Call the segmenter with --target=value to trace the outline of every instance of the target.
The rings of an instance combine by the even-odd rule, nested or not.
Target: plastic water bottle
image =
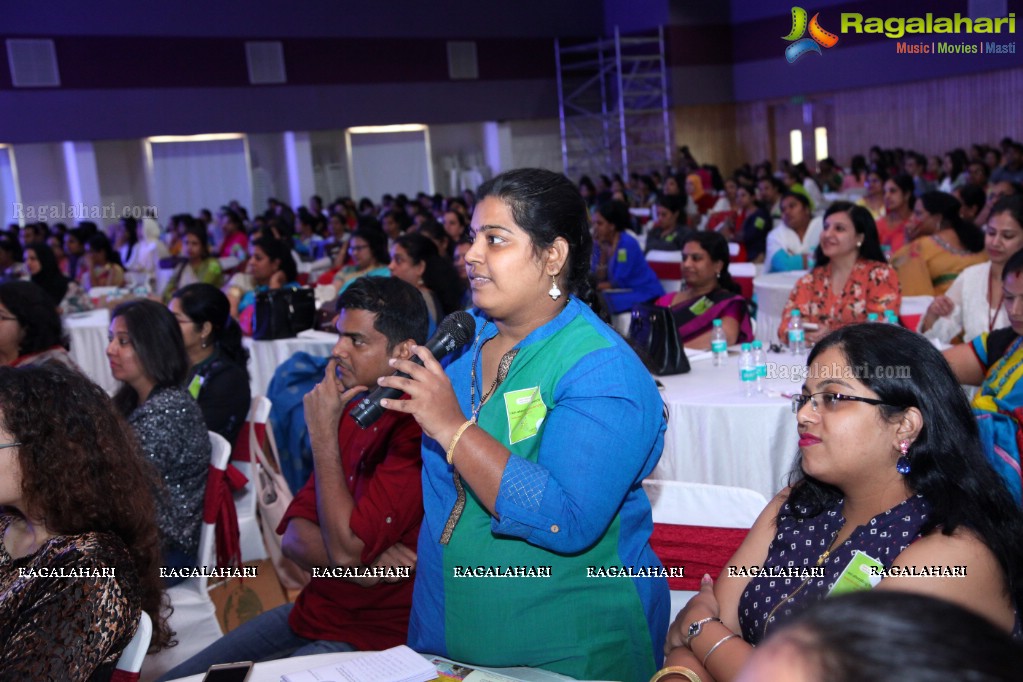
[[[727,339],[723,328],[721,319],[714,319],[711,338],[711,349],[713,356],[713,366],[723,366],[727,357]]]
[[[763,343],[759,339],[752,342],[752,348],[753,360],[756,371],[756,388],[759,393],[763,393],[764,389],[764,384],[767,377],[767,368],[766,355],[763,349]]]
[[[874,323],[879,322],[879,317],[877,313],[872,312],[867,314],[867,323]]]
[[[751,397],[755,394],[758,379],[757,375],[757,371],[750,343],[743,343],[740,348],[739,365],[740,377],[743,387],[743,392],[746,397]]]
[[[794,355],[803,355],[806,349],[805,338],[805,333],[800,311],[797,308],[791,311],[789,322],[787,326],[787,337],[789,352]]]

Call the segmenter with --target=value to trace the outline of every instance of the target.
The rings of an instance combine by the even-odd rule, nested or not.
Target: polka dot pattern
[[[764,638],[766,632],[775,629],[793,615],[825,597],[858,549],[889,567],[900,553],[920,535],[920,530],[928,518],[929,507],[923,497],[917,495],[874,517],[868,523],[858,527],[842,545],[833,549],[825,562],[825,577],[808,579],[759,576],[751,579],[740,599],[739,618],[744,639],[755,645]],[[815,567],[819,558],[828,548],[845,523],[842,511],[844,500],[840,500],[835,506],[813,517],[796,518],[790,505],[786,503],[781,510],[777,533],[769,548],[764,567],[809,568]]]

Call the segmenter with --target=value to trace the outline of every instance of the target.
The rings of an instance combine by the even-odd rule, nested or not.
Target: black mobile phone
[[[202,682],[246,682],[250,676],[253,666],[253,662],[239,662],[235,663],[221,664],[212,665],[208,670]]]

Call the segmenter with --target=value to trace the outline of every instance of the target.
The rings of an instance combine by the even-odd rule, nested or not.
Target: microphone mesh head
[[[443,319],[437,330],[437,334],[444,332],[448,333],[453,339],[456,347],[461,346],[468,343],[475,331],[475,322],[472,316],[468,313],[464,311],[457,311],[450,314]]]

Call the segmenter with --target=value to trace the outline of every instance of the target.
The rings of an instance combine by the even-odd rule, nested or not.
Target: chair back
[[[216,562],[216,545],[215,524],[204,521],[201,528],[198,559],[198,567],[214,566]],[[231,447],[227,440],[217,433],[209,432],[209,437],[212,451],[210,464],[212,468],[221,471],[226,470],[231,456]],[[200,579],[205,582],[205,578]]]
[[[759,493],[749,489],[737,487],[654,479],[648,479],[642,482],[652,506],[654,522],[677,525],[689,525],[722,528],[740,528],[749,529],[767,504],[767,500]]]
[[[153,629],[151,618],[146,612],[142,610],[136,632],[129,643],[122,652],[118,660],[110,682],[133,682],[138,679],[152,636]]]
[[[699,588],[699,580],[705,572],[717,577],[738,548],[749,529],[767,504],[767,500],[758,492],[743,488],[663,480],[646,480],[642,483],[651,503],[654,529],[650,542],[652,548],[666,567],[684,566],[685,578],[669,578],[671,593],[671,619],[675,617]]]

